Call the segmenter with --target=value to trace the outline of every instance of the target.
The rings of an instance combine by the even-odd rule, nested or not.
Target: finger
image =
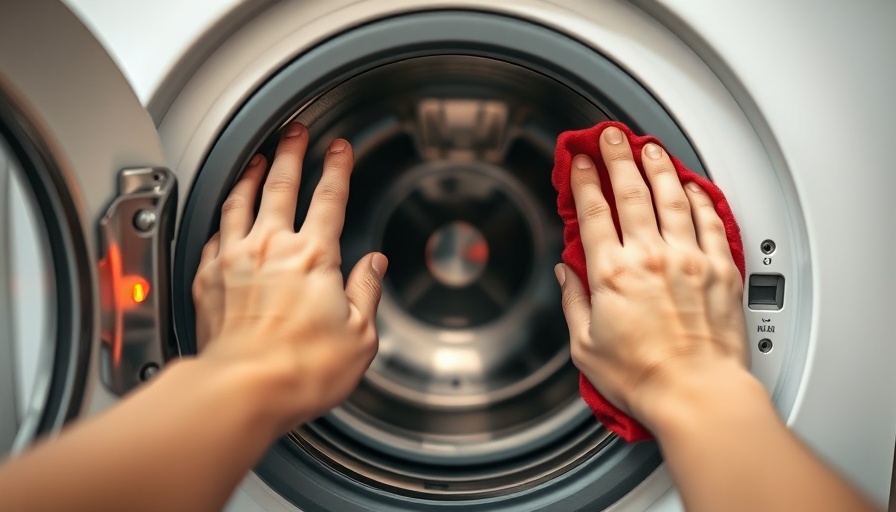
[[[197,268],[197,274],[198,274],[217,257],[220,247],[220,239],[221,237],[220,232],[216,232],[205,245],[202,250],[199,264]]]
[[[605,129],[600,136],[600,147],[604,162],[608,169],[618,214],[623,246],[636,239],[647,239],[659,236],[650,192],[635,162],[626,136],[620,129],[611,126]]]
[[[642,149],[642,163],[646,174],[650,183],[661,235],[669,243],[696,244],[696,236],[690,209],[690,203],[685,193],[677,172],[668,154],[658,144],[648,143]]]
[[[324,159],[322,176],[314,192],[302,231],[309,231],[315,235],[334,240],[338,240],[343,228],[348,197],[350,176],[353,164],[353,156],[352,149],[349,143],[343,139],[337,139],[331,142]]]
[[[691,182],[686,185],[686,194],[690,203],[697,240],[702,251],[712,258],[725,258],[733,260],[724,225],[716,210],[712,200],[698,184]]]
[[[600,253],[615,247],[620,247],[620,241],[614,224],[610,207],[601,189],[596,169],[591,159],[584,155],[578,155],[572,160],[571,179],[571,187],[576,207],[580,234],[587,261],[593,268],[593,263],[598,260]]]
[[[254,212],[255,201],[263,178],[266,165],[265,157],[257,153],[251,161],[223,204],[221,210],[220,233],[222,245],[226,247],[234,242],[246,237],[255,221]]]
[[[283,136],[277,148],[274,160],[265,182],[256,225],[268,227],[292,229],[295,222],[295,214],[303,161],[308,143],[308,133],[305,127],[299,123],[292,123],[285,128]]]
[[[360,312],[367,319],[374,321],[381,296],[382,288],[382,281],[388,265],[388,259],[381,253],[372,253],[360,260],[352,270],[347,281],[345,292],[348,299]]]
[[[565,264],[557,264],[555,268],[555,273],[562,290],[562,306],[570,334],[571,339],[578,339],[583,336],[587,336],[589,331],[591,307],[589,297],[577,276]]]

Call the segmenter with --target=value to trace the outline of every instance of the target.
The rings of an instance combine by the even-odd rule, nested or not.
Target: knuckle
[[[679,213],[690,212],[690,204],[686,199],[682,198],[675,198],[666,201],[663,203],[662,208],[669,211]]]
[[[231,269],[235,267],[242,258],[244,258],[246,251],[242,250],[237,247],[231,247],[221,251],[219,255],[220,265],[225,269]]]
[[[218,240],[210,240],[203,248],[200,256],[201,260],[208,260],[206,261],[214,260],[216,257],[218,249]]]
[[[330,248],[323,240],[316,239],[308,244],[308,252],[311,257],[311,260],[318,262],[324,261],[330,253]]]
[[[266,191],[275,192],[286,192],[294,190],[298,185],[298,180],[296,176],[288,173],[278,173],[269,176],[265,183],[264,187]]]
[[[317,239],[313,239],[303,244],[301,250],[301,260],[303,261],[305,269],[319,268],[329,272],[329,264],[334,263],[338,266],[338,261],[334,262],[331,253],[330,247],[324,241]]]
[[[736,293],[742,293],[744,288],[742,276],[737,268],[732,264],[726,264],[716,271],[722,284],[728,289]]]
[[[265,245],[261,243],[253,243],[246,246],[245,254],[250,261],[259,261],[263,259],[265,249]]]
[[[211,265],[199,271],[194,278],[191,288],[194,298],[198,298],[215,285],[217,281],[217,275],[214,267]]]
[[[241,210],[247,207],[248,203],[245,198],[239,195],[230,195],[224,202],[222,205],[221,210],[222,215],[226,215],[235,211]]]
[[[606,155],[609,159],[609,161],[614,163],[629,162],[633,162],[634,160],[633,156],[630,149],[626,146],[610,151],[608,155]]]
[[[641,267],[651,273],[657,274],[665,272],[667,262],[666,257],[662,252],[656,251],[649,251],[640,257]]]
[[[220,252],[219,257],[221,264],[223,268],[232,268],[235,264],[238,258],[238,254],[232,249],[227,249]]]
[[[711,210],[715,215],[715,208],[713,203],[709,199],[709,198],[702,195],[697,195],[691,194],[689,201],[692,206],[696,208],[698,212],[706,213]]]
[[[715,236],[726,236],[726,230],[724,225],[720,219],[716,216],[714,214],[712,218],[707,218],[704,222],[702,227],[702,231],[707,234]]]
[[[624,201],[630,204],[643,204],[650,201],[650,195],[646,187],[638,186],[629,186],[620,190],[619,197]]]
[[[598,272],[598,285],[603,289],[618,292],[622,289],[622,285],[625,277],[631,270],[624,265],[618,264],[604,264],[599,267]],[[601,291],[599,290],[592,290],[592,296]]]
[[[196,276],[193,282],[191,288],[192,295],[194,300],[198,300],[203,294],[205,290],[205,285],[204,280],[201,273]]]
[[[327,203],[334,203],[341,202],[346,198],[347,194],[346,188],[343,184],[330,181],[319,185],[316,192],[318,200]]]
[[[654,167],[651,167],[649,173],[654,177],[664,177],[673,175],[677,178],[677,173],[674,168],[674,167],[665,163],[664,164],[658,165]]]
[[[590,202],[582,207],[579,212],[580,221],[586,223],[601,220],[611,215],[611,210],[608,203],[602,201],[598,202]]]
[[[679,258],[678,267],[684,275],[692,277],[704,276],[707,272],[707,265],[705,259],[694,254],[689,254]]]
[[[593,169],[578,169],[574,167],[574,171],[571,176],[572,186],[575,188],[581,188],[596,185],[598,179],[596,174]]]

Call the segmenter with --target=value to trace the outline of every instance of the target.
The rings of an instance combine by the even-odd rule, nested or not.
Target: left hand
[[[376,312],[387,262],[384,255],[375,252],[362,258],[352,271],[344,288],[341,270],[339,239],[343,225],[353,159],[351,146],[343,139],[334,140],[327,149],[322,177],[314,193],[306,220],[297,233],[294,226],[302,163],[309,139],[306,127],[295,123],[286,128],[269,173],[264,179],[265,160],[256,155],[222,207],[220,233],[213,236],[204,249],[193,288],[201,360],[232,368],[249,368],[255,379],[269,384],[263,400],[283,430],[320,415],[343,400],[353,391],[377,351]],[[262,194],[258,215],[253,215],[257,193]]]

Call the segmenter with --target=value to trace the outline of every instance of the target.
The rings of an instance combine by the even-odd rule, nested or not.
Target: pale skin
[[[33,511],[209,511],[220,510],[230,493],[272,442],[293,427],[319,416],[349,396],[377,351],[375,316],[388,260],[375,252],[360,259],[343,286],[339,245],[353,161],[351,146],[341,138],[331,142],[305,224],[297,232],[293,226],[307,132],[300,124],[287,126],[270,170],[260,155],[248,166],[223,206],[220,230],[206,245],[194,285],[200,355],[170,364],[155,379],[100,416],[77,423],[0,467],[0,510]],[[704,192],[682,187],[667,156],[659,146],[645,146],[643,162],[653,194],[640,175],[622,133],[612,127],[602,134],[601,145],[614,190],[601,191],[587,156],[574,159],[571,179],[588,261],[590,298],[573,273],[557,265],[575,364],[609,400],[655,432],[670,471],[689,511],[873,510],[873,506],[804,447],[779,420],[763,387],[748,373],[741,281],[716,214]],[[622,231],[620,239],[609,217],[604,194],[615,194]],[[259,193],[262,201],[256,217],[253,206]]]
[[[601,190],[592,161],[579,154],[572,163],[571,181],[587,263],[590,298],[575,274],[559,264],[556,270],[563,294],[563,305],[570,332],[572,357],[578,368],[616,406],[636,417],[656,435],[666,462],[688,511],[872,511],[875,507],[808,450],[782,423],[762,385],[748,372],[742,279],[733,261],[722,223],[706,193],[696,186],[682,187],[668,155],[658,146],[649,143],[643,149],[642,162],[650,187],[642,178],[627,141],[619,130],[610,126],[600,136],[601,153],[609,171],[612,190]],[[605,197],[614,194],[622,233],[617,235]]]

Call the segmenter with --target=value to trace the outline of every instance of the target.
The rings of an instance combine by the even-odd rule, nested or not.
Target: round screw
[[[149,232],[154,226],[157,219],[155,212],[149,210],[141,209],[136,212],[133,221],[135,228],[143,232]]]
[[[142,367],[140,371],[140,377],[141,381],[148,381],[158,373],[160,369],[159,365],[153,362],[149,362]]]
[[[767,353],[771,351],[773,347],[773,343],[769,338],[765,338],[760,340],[758,344],[758,348],[761,353]]]
[[[767,239],[761,243],[760,248],[763,254],[769,255],[773,253],[776,249],[776,245],[773,240]]]

